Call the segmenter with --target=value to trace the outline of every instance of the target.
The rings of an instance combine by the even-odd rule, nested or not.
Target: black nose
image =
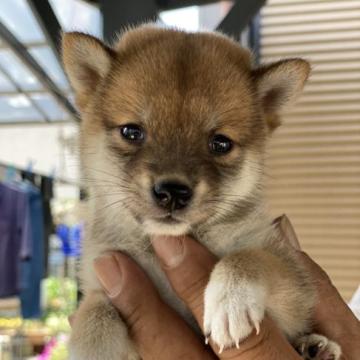
[[[154,185],[153,190],[153,196],[158,205],[162,207],[170,210],[181,209],[187,206],[190,201],[192,197],[192,190],[187,186],[183,184],[175,182],[162,182]]]

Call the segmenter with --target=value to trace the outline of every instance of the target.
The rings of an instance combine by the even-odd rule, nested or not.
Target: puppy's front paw
[[[324,336],[316,334],[311,334],[309,335],[303,336],[296,341],[295,346],[296,349],[303,358],[307,360],[339,360],[341,356],[341,350],[340,346],[336,343],[328,339]]]
[[[116,310],[106,299],[100,292],[96,294],[91,294],[86,296],[76,314],[75,321],[73,325],[69,349],[69,360],[138,360],[140,359],[130,338],[126,326],[118,314]]]
[[[221,352],[226,348],[234,346],[239,347],[239,343],[248,336],[255,329],[258,334],[260,330],[260,324],[263,319],[265,310],[265,289],[261,286],[244,279],[235,279],[230,277],[222,279],[218,277],[213,273],[205,291],[204,308],[204,329],[206,338],[211,337],[214,342],[219,346]]]

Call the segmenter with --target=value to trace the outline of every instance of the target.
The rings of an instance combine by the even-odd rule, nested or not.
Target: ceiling
[[[0,21],[8,31],[10,36],[13,36],[35,61],[53,84],[50,89],[46,86],[39,75],[9,43],[0,37],[0,125],[11,124],[50,123],[70,121],[76,117],[75,111],[69,111],[68,107],[61,106],[56,96],[59,92],[63,98],[72,102],[72,94],[69,84],[61,66],[56,49],[48,40],[48,34],[44,33],[43,28],[38,20],[36,10],[31,5],[32,1],[26,0],[0,0]],[[102,18],[97,1],[69,0],[49,0],[51,11],[56,17],[59,26],[65,31],[76,30],[85,31],[101,38],[102,34]],[[164,13],[160,17],[165,24],[169,21],[175,25],[179,26],[183,25],[190,30],[198,26],[198,21],[190,21],[198,16],[192,11],[179,11],[173,14],[170,10],[168,15]],[[197,1],[158,0],[157,4],[160,9],[171,9],[188,5],[194,5]]]
[[[32,70],[14,50],[4,41],[0,39],[0,124],[31,123],[60,122],[73,120],[74,114],[62,107],[51,92],[43,84]],[[69,84],[57,57],[49,43],[29,4],[26,0],[0,0],[0,22],[20,41],[46,74],[52,81],[59,92],[71,101],[72,96]],[[76,0],[50,0],[49,2],[61,26],[65,30],[80,29],[101,37],[101,15],[98,8],[82,1]]]

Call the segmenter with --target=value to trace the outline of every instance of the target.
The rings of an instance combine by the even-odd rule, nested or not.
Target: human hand
[[[360,359],[360,323],[343,299],[332,283],[329,277],[322,268],[311,259],[305,252],[301,251],[300,245],[294,230],[288,218],[284,215],[274,221],[280,229],[283,235],[283,241],[291,245],[298,255],[300,260],[305,264],[306,268],[310,271],[312,276],[316,283],[316,287],[318,292],[318,302],[315,309],[314,320],[314,332],[321,334],[338,343],[342,348],[343,355],[342,360],[351,360]]]
[[[98,258],[95,262],[95,269],[102,284],[111,301],[118,309],[128,326],[131,335],[143,360],[154,359],[160,360],[177,359],[215,359],[250,360],[254,359],[273,360],[285,359],[290,360],[301,360],[300,356],[294,350],[271,319],[265,318],[262,323],[259,335],[252,334],[242,342],[239,349],[234,348],[224,350],[220,355],[215,344],[210,343],[212,350],[204,345],[204,340],[197,335],[176,312],[166,305],[147,276],[133,260],[120,252]],[[160,260],[163,269],[170,283],[180,298],[189,308],[200,326],[202,325],[203,311],[203,293],[211,272],[218,259],[204,247],[190,237],[156,237],[152,242],[156,253]]]

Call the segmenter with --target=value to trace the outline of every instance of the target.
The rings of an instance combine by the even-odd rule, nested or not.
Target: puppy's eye
[[[127,124],[120,127],[120,132],[123,138],[130,142],[134,142],[138,143],[143,141],[145,136],[144,130],[138,125],[134,124]]]
[[[233,144],[231,140],[225,136],[220,134],[218,134],[213,136],[210,140],[209,144],[210,150],[212,153],[220,155],[225,154],[231,151]]]

